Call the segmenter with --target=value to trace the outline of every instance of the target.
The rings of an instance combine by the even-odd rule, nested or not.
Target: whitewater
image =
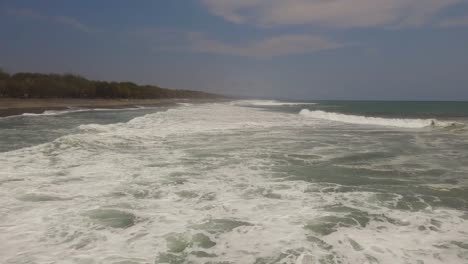
[[[48,113],[38,116],[21,116],[0,120],[0,169],[0,263],[97,263],[126,264],[155,263],[308,263],[415,263],[468,263],[468,135],[461,124],[450,130],[454,120],[372,117],[308,109],[317,103],[266,101],[256,100],[226,103],[188,104],[162,108],[112,111],[77,111],[70,113]],[[18,134],[26,141],[31,137],[33,141],[18,145],[5,138],[18,139]]]

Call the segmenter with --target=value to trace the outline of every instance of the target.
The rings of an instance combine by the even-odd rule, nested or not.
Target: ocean
[[[135,109],[50,111],[43,113],[0,118],[0,263],[73,263],[88,264],[101,263],[124,264],[159,263],[264,264],[282,263],[301,264],[344,264],[348,263],[393,264],[468,263],[468,102],[358,102],[336,101],[294,102],[258,100],[238,101]]]

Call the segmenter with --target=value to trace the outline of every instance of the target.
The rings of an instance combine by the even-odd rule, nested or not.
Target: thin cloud
[[[7,9],[7,14],[18,17],[21,17],[33,20],[46,20],[47,18],[48,17],[44,16],[38,12],[35,11],[31,9]]]
[[[463,0],[352,0],[274,0],[200,0],[211,13],[233,23],[242,24],[252,24],[257,26],[266,27],[293,25],[313,25],[337,28],[370,27],[377,27],[396,28],[421,26],[430,22],[439,11],[456,4],[464,2]]]
[[[437,25],[437,26],[441,28],[458,27],[464,27],[468,26],[468,17],[458,17],[454,18],[451,18],[440,21]]]
[[[82,32],[87,33],[97,32],[98,30],[87,25],[81,22],[77,19],[72,17],[64,16],[48,16],[31,9],[7,9],[7,13],[11,15],[37,21],[47,21],[57,23]]]
[[[74,18],[70,17],[62,16],[55,17],[55,19],[58,23],[65,25],[66,25],[75,29],[83,32],[88,33],[96,32],[97,30],[86,25]]]
[[[260,40],[252,41],[243,45],[235,45],[207,38],[201,34],[196,34],[191,37],[190,47],[192,51],[204,53],[219,54],[250,57],[263,58],[269,58],[297,54],[308,54],[326,50],[331,50],[341,48],[347,45],[330,39],[326,37],[315,35],[282,35]]]
[[[136,32],[136,36],[143,37],[153,50],[158,52],[163,51],[186,52],[212,54],[236,56],[249,57],[263,59],[296,54],[308,54],[328,50],[333,50],[345,47],[352,44],[340,42],[321,35],[293,34],[289,34],[279,35],[243,43],[229,43],[212,38],[201,32],[193,32],[180,30],[162,29],[143,29]]]

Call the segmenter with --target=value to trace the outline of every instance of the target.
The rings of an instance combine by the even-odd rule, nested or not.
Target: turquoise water
[[[84,112],[54,115],[12,117],[0,120],[0,238],[2,263],[335,263],[468,263],[468,117],[465,103],[357,102],[290,102],[249,100],[233,102],[126,111]]]

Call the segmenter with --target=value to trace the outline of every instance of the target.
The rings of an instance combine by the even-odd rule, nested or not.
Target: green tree
[[[1,68],[0,69],[0,80],[5,80],[9,78],[10,76],[8,73]]]
[[[0,71],[0,96],[7,97],[49,98],[149,98],[214,98],[218,96],[201,92],[165,89],[160,87],[147,85],[143,86],[128,82],[113,82],[95,81],[89,80],[81,76],[73,74],[50,74],[28,73],[17,73],[11,76],[4,71]]]
[[[0,97],[6,96],[6,89],[7,81],[9,78],[10,77],[9,74],[2,69],[0,67]]]

